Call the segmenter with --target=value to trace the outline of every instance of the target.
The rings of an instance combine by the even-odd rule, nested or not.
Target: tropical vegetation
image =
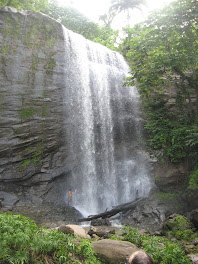
[[[94,252],[89,240],[81,239],[79,244],[76,243],[77,239],[74,235],[68,235],[61,232],[47,229],[43,227],[39,227],[31,220],[21,215],[13,215],[9,212],[5,213],[0,212],[0,264],[26,264],[24,263],[33,264],[45,264],[52,263],[56,264],[60,263],[71,263],[94,264],[98,264],[102,263],[94,256]]]
[[[142,6],[145,5],[146,1],[144,0],[111,0],[112,4],[110,8],[109,12],[115,14],[115,16],[120,13],[127,13],[127,16],[128,22],[129,24],[130,16],[130,11],[136,9],[141,9]]]
[[[23,0],[1,0],[0,5],[1,6],[8,6],[13,7],[18,9],[29,10],[40,11],[45,13],[48,12],[49,9],[51,4],[56,2],[52,0],[27,0],[29,1]]]
[[[1,241],[0,252],[0,264],[23,264],[27,263],[31,264],[49,264],[47,263],[61,264],[65,263],[98,264],[103,263],[95,255],[89,239],[80,239],[73,235],[65,234],[60,231],[47,229],[47,228],[38,226],[31,220],[21,215],[13,215],[9,212],[5,213],[0,212],[0,237]],[[131,242],[151,255],[156,263],[161,264],[186,264],[191,263],[185,254],[181,244],[177,242],[172,242],[165,237],[153,236],[146,234],[141,235],[137,228],[127,226],[123,228],[124,233],[122,237],[112,235],[111,239],[117,239]],[[190,239],[193,235],[193,231],[190,227],[189,223],[185,217],[178,215],[177,216],[174,221],[174,227],[168,235],[180,239]]]
[[[126,80],[126,85],[137,85],[141,95],[147,117],[146,128],[150,146],[152,153],[160,159],[168,158],[172,163],[177,163],[186,161],[191,172],[189,188],[194,189],[198,186],[198,91],[197,87],[198,79],[198,23],[197,16],[198,2],[195,0],[178,0],[173,2],[165,8],[152,14],[146,21],[136,25],[132,28],[128,27],[124,29],[125,33],[125,37],[122,44],[120,45],[120,49],[129,62],[131,67],[131,76]]]
[[[147,234],[145,234],[141,235],[138,230],[137,228],[134,228],[130,226],[127,226],[123,228],[125,232],[123,236],[124,240],[128,241],[134,244],[140,248],[145,250],[148,254],[152,256],[154,260],[154,263],[161,264],[190,264],[191,262],[185,254],[184,250],[181,247],[178,242],[172,242],[168,239],[164,237],[156,236],[151,236]]]

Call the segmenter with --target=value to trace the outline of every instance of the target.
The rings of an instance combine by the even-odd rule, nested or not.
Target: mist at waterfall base
[[[147,156],[140,143],[142,139],[142,121],[139,106],[139,96],[136,87],[123,87],[124,79],[129,72],[129,68],[123,57],[119,53],[114,52],[99,44],[90,41],[78,34],[72,32],[63,27],[65,47],[65,96],[64,100],[65,108],[65,126],[67,145],[69,141],[68,152],[68,161],[71,166],[71,176],[67,180],[68,191],[70,188],[77,190],[73,196],[73,206],[81,212],[84,216],[96,214],[106,210],[111,210],[113,206],[134,200],[139,197],[144,197],[148,195],[152,185],[149,178],[149,166]]]

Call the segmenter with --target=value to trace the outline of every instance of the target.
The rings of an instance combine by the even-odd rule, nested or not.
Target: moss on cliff
[[[39,143],[32,147],[27,147],[24,151],[24,156],[27,156],[27,158],[22,161],[19,168],[20,171],[26,170],[30,164],[38,165],[42,165],[43,148],[43,144],[41,143]]]

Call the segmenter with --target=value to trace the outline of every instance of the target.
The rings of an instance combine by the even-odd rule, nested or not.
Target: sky
[[[75,8],[83,14],[93,21],[98,23],[99,21],[99,16],[104,14],[107,13],[109,7],[111,3],[111,0],[58,0],[59,4],[63,6],[71,6]],[[161,8],[167,4],[168,4],[174,0],[147,0],[147,6],[141,11],[137,10],[133,10],[131,21],[131,26],[144,20],[152,10]],[[124,17],[121,16],[121,17],[116,18],[112,26],[114,29],[118,29],[124,26],[125,21],[123,21]]]

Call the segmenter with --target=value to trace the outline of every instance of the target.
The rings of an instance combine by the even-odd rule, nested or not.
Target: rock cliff
[[[12,209],[15,203],[19,207],[25,204],[39,205],[44,202],[62,205],[65,204],[67,185],[72,184],[78,189],[76,196],[76,207],[86,208],[92,204],[92,210],[103,210],[108,206],[124,202],[128,199],[134,199],[138,191],[140,196],[148,195],[152,185],[147,172],[150,166],[144,150],[138,147],[136,142],[141,135],[141,118],[139,112],[139,96],[135,87],[122,89],[123,80],[129,69],[122,56],[100,45],[86,40],[80,36],[63,29],[61,24],[45,15],[30,11],[20,11],[6,7],[0,9],[0,57],[1,63],[0,74],[1,92],[0,143],[1,147],[0,152],[0,197],[3,210]],[[87,205],[87,198],[93,198]],[[82,195],[86,188],[86,195]],[[104,84],[101,79],[105,80]]]
[[[4,208],[11,209],[13,205],[18,201],[20,203],[26,202],[39,204],[44,200],[49,190],[52,194],[58,192],[60,199],[53,202],[64,202],[64,179],[69,173],[69,168],[66,161],[67,157],[67,151],[64,144],[65,138],[63,114],[63,77],[64,51],[62,27],[59,23],[45,15],[39,13],[28,11],[20,11],[6,7],[0,9],[0,194],[1,204]],[[57,184],[52,184],[55,180]]]

